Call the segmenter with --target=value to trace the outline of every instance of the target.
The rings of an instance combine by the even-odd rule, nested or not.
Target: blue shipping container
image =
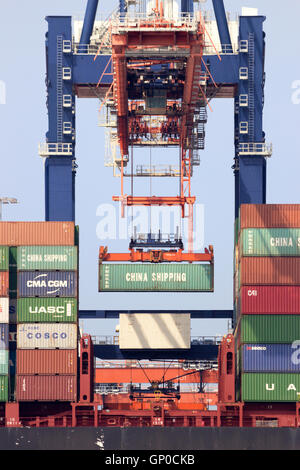
[[[18,273],[18,297],[77,297],[77,272],[67,271],[27,271]]]
[[[0,324],[0,350],[8,350],[9,348],[9,324]]]
[[[294,343],[286,344],[245,344],[242,348],[242,372],[300,372],[300,341],[295,341]]]

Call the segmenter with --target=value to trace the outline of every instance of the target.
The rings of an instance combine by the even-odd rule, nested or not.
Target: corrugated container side
[[[40,272],[32,271],[22,271],[18,273],[18,297],[77,297],[77,272],[71,271],[38,271]]]
[[[77,349],[77,324],[55,323],[25,323],[23,324],[18,324],[17,329],[17,349],[23,349]]]
[[[9,298],[7,297],[3,297],[5,298],[0,298],[0,323],[9,323]]]
[[[9,251],[8,247],[4,246],[0,246],[0,271],[8,271],[9,267]]]
[[[31,322],[64,322],[73,323],[77,322],[77,300],[72,298],[23,298],[17,300],[17,315],[18,323]]]
[[[240,352],[240,356],[242,356],[242,372],[280,372],[284,373],[291,372],[300,372],[300,341],[290,344],[249,344],[243,345]]]
[[[252,229],[243,229],[241,233],[240,242],[240,256],[300,256],[300,229],[286,228],[256,229],[250,228]]]
[[[77,371],[77,350],[25,350],[17,349],[17,374],[22,375],[32,375],[36,374],[47,375],[53,375],[57,374],[62,375],[76,375]]]
[[[266,373],[245,373],[241,375],[242,381],[241,387],[242,389],[242,401],[247,402],[255,401],[256,402],[299,402],[299,395],[298,390],[300,390],[300,374]]]
[[[9,272],[7,271],[2,271],[4,272],[0,272],[0,297],[8,297],[9,295]]]
[[[9,385],[8,376],[6,375],[0,375],[0,402],[7,402],[8,400],[8,389]]]
[[[152,264],[134,264],[99,264],[99,291],[104,291],[108,292],[119,291],[135,292],[140,291],[157,291],[212,292],[213,290],[213,265],[205,264],[160,264],[156,263]]]
[[[238,347],[240,344],[253,343],[292,343],[299,340],[300,336],[300,315],[245,315],[240,317],[237,333],[237,337]]]
[[[9,351],[7,350],[0,350],[0,375],[8,375],[9,373]]]
[[[300,228],[300,204],[242,204],[240,208],[240,228]]]
[[[0,350],[8,350],[9,348],[9,324],[6,323],[2,324],[1,322],[0,327]]]
[[[77,380],[76,376],[62,375],[46,376],[38,375],[40,376],[30,375],[17,375],[16,392],[16,397],[17,401],[54,401],[58,400],[63,401],[76,401],[77,395]]]
[[[14,246],[31,245],[74,245],[74,222],[0,222],[0,245]]]
[[[240,290],[238,310],[240,315],[241,314],[300,314],[300,286],[259,286],[251,285],[240,288]]]
[[[22,246],[17,248],[17,264],[18,270],[61,270],[68,271],[77,270],[77,247],[73,246]]]
[[[240,286],[247,285],[300,285],[300,258],[294,257],[285,258],[283,257],[242,257],[240,263],[239,268],[240,282]]]

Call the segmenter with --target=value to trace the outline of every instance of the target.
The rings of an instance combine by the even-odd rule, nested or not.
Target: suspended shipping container
[[[77,297],[77,272],[71,271],[42,271],[38,272],[34,271],[26,271],[22,272],[18,272],[18,297]]]
[[[77,300],[70,298],[23,298],[17,300],[17,315],[18,323],[31,322],[68,322],[72,323],[77,322]]]
[[[294,257],[242,257],[239,266],[239,287],[246,285],[300,285],[300,258]]]
[[[8,375],[9,373],[9,351],[7,350],[0,350],[0,375]]]
[[[66,324],[62,323],[50,324],[52,323],[44,324],[37,324],[26,323],[17,325],[17,349],[57,349],[77,349],[77,324]]]
[[[238,308],[239,314],[300,314],[300,286],[245,286],[240,289]]]
[[[240,208],[240,229],[249,228],[300,228],[300,204],[242,204]]]
[[[0,246],[0,271],[8,271],[9,269],[9,248],[5,246]]]
[[[39,375],[17,375],[16,396],[17,401],[76,401],[77,395],[77,377],[73,375],[52,375],[45,376]]]
[[[0,402],[7,402],[8,400],[8,386],[9,388],[8,376],[6,375],[0,375]]]
[[[17,256],[17,266],[18,270],[61,270],[68,271],[77,270],[77,247],[71,246],[24,246],[18,247]]]
[[[9,324],[7,323],[1,323],[0,326],[0,350],[8,350],[9,348]]]
[[[9,323],[9,298],[7,297],[3,297],[5,298],[0,298],[0,323]]]
[[[251,229],[242,229],[240,240],[240,249],[239,256],[300,256],[300,229],[282,228],[260,229]]]
[[[0,297],[8,297],[9,293],[9,272],[7,271],[0,272]]]
[[[145,291],[163,291],[186,292],[213,292],[213,265],[207,264],[176,264],[172,263],[168,264],[160,264],[156,263],[150,264],[139,264],[135,263],[129,264],[103,264],[99,263],[99,291],[107,292],[114,291],[125,291],[130,292]]]
[[[288,344],[247,344],[242,346],[241,356],[242,366],[242,372],[300,372],[300,340],[296,341],[296,342]]]
[[[237,343],[238,345],[248,343],[292,343],[300,339],[300,315],[245,315],[240,317],[236,333]]]
[[[74,245],[74,222],[0,222],[0,245],[16,246],[37,245]]]
[[[45,375],[53,375],[57,374],[68,375],[76,375],[77,371],[77,349],[69,350],[24,350],[19,349],[17,352],[17,374],[22,375],[32,375],[36,374]]]
[[[287,373],[245,373],[241,375],[241,379],[242,401],[247,402],[298,402],[300,395],[300,374],[294,373],[295,374]]]

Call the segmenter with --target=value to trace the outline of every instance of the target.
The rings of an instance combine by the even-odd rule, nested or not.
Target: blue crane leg
[[[223,0],[212,0],[219,33],[221,45],[222,45],[222,51],[225,52],[223,46],[226,45],[226,52],[231,52],[232,50],[232,45],[228,25],[225,9]]]

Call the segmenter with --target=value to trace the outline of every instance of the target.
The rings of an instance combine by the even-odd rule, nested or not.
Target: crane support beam
[[[189,375],[183,375],[186,372],[182,369],[171,367],[159,368],[148,367],[144,370],[138,366],[136,368],[128,367],[95,367],[95,374],[94,383],[145,383],[145,371],[147,375],[150,382],[157,382],[178,381],[178,377],[182,375],[183,376],[179,378],[181,383],[205,383],[218,383],[218,370],[210,370],[196,371],[193,373],[189,373],[193,370],[188,371]]]
[[[108,253],[107,247],[101,246],[99,250],[99,263],[106,262],[170,262],[174,263],[187,262],[208,262],[213,263],[214,256],[212,246],[209,250],[205,248],[205,253],[184,253],[180,248],[178,251],[172,250],[168,251],[160,250],[150,250],[146,252],[139,250],[136,251],[132,249],[127,253]]]
[[[133,359],[139,360],[146,359],[148,360],[155,359],[165,360],[170,359],[199,360],[216,361],[218,356],[218,345],[192,345],[190,349],[186,350],[180,349],[160,350],[156,349],[128,350],[121,349],[116,345],[98,345],[94,344],[94,356],[100,359],[118,360]]]
[[[79,319],[113,319],[118,318],[121,313],[131,314],[137,313],[142,314],[168,313],[174,314],[181,314],[186,313],[190,314],[192,319],[233,319],[233,310],[172,310],[160,310],[156,312],[152,310],[128,310],[124,311],[120,310],[79,310]]]
[[[232,45],[227,19],[223,0],[212,0],[213,2],[213,6],[217,23],[218,27],[219,35],[221,44],[226,46],[226,47],[230,46],[232,53]]]
[[[80,45],[88,45],[90,42],[90,38],[92,34],[98,5],[99,0],[88,0],[85,16],[83,26],[82,32],[80,40]]]

